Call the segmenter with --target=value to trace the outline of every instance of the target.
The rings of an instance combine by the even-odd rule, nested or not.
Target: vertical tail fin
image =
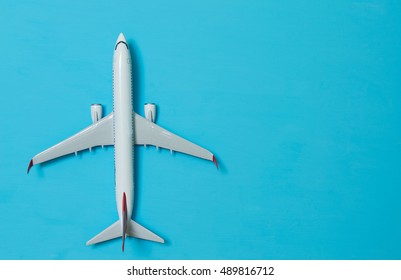
[[[126,194],[124,191],[123,195],[122,204],[122,241],[122,250],[124,253],[125,240],[127,232],[127,225],[128,227],[127,218],[127,205],[126,198]]]

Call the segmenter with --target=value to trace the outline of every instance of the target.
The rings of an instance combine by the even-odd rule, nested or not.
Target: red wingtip
[[[214,155],[213,157],[213,161],[215,164],[217,169],[219,169],[217,160],[216,159]]]
[[[33,165],[33,160],[31,160],[28,167],[27,171],[27,175],[28,174],[30,170]]]

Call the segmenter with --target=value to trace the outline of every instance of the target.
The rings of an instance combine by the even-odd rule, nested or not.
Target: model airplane
[[[94,103],[91,107],[92,124],[78,133],[33,157],[29,164],[27,174],[32,166],[69,154],[99,146],[114,145],[115,161],[115,184],[117,208],[119,220],[91,239],[85,244],[90,245],[116,238],[122,237],[122,249],[124,252],[125,237],[129,236],[157,242],[164,243],[163,239],[137,223],[131,219],[133,207],[134,188],[133,171],[134,161],[133,145],[151,145],[187,154],[212,161],[218,166],[216,159],[211,152],[180,137],[166,130],[155,124],[156,108],[154,104],[145,104],[145,119],[134,112],[133,113],[131,67],[131,58],[129,48],[124,36],[121,32],[114,47],[113,70],[113,112],[102,118],[102,106]]]

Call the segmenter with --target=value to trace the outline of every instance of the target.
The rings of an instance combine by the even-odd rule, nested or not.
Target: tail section
[[[121,219],[116,222],[97,235],[85,244],[90,245],[106,241],[115,238],[122,237],[122,250],[124,253],[124,249],[126,236],[130,236],[138,238],[152,241],[157,242],[164,243],[164,240],[144,227],[133,221],[128,219],[126,195],[124,191],[122,201],[122,215]]]
[[[129,236],[151,241],[162,243],[165,241],[160,237],[139,224],[132,220],[129,220],[127,224],[126,235]],[[113,224],[87,242],[86,245],[90,245],[106,241],[120,237],[123,237],[123,252],[124,250],[124,240],[125,240],[122,228],[122,224],[120,220],[119,220]]]

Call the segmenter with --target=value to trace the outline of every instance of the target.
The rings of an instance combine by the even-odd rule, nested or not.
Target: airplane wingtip
[[[213,155],[212,161],[215,163],[217,169],[219,169],[217,160],[215,156]]]
[[[27,171],[27,175],[28,174],[30,170],[33,165],[33,160],[31,160],[28,167]]]

